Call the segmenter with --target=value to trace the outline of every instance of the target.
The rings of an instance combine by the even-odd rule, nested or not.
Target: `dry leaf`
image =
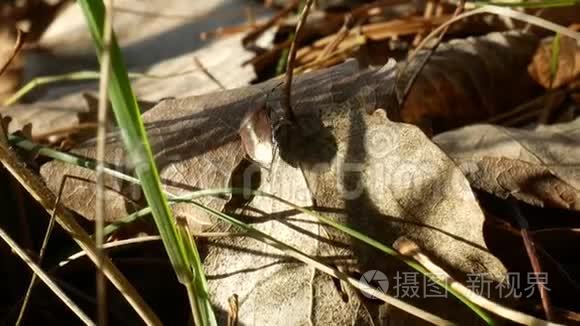
[[[361,78],[353,64],[346,64],[334,73],[335,80],[351,79],[352,87],[334,91],[333,85],[327,85],[324,93],[333,92],[333,101],[312,106],[312,98],[298,96],[293,106],[298,121],[288,136],[290,140],[285,144],[278,143],[279,152],[273,165],[260,171],[262,178],[261,190],[273,193],[300,205],[310,206],[363,233],[389,245],[401,236],[410,237],[427,248],[438,258],[457,271],[465,273],[489,273],[490,277],[499,280],[505,272],[500,262],[486,251],[482,231],[484,217],[466,179],[452,161],[415,126],[389,122],[383,110],[374,110],[382,100],[376,87]],[[240,322],[254,323],[268,317],[269,322],[286,325],[307,323],[309,318],[319,325],[353,323],[361,318],[378,320],[377,312],[365,306],[358,309],[359,299],[351,293],[347,302],[341,302],[338,290],[334,289],[329,279],[312,277],[311,268],[284,261],[279,252],[258,241],[237,237],[215,241],[205,263],[212,280],[210,284],[212,298],[223,310],[228,297],[234,293],[247,300],[240,300]],[[333,258],[326,261],[344,270],[363,272],[376,269],[382,271],[392,282],[401,270],[401,265],[331,228],[319,225],[313,217],[295,213],[270,199],[254,198],[250,204],[252,208],[240,211],[249,216],[261,211],[255,227],[311,255]],[[472,322],[471,315],[447,300],[421,298],[416,304],[451,319]],[[274,92],[267,106],[280,105]],[[281,216],[282,221],[274,220],[272,216]],[[252,119],[257,126],[262,122]]]
[[[245,154],[240,143],[238,133],[245,115],[251,109],[264,104],[266,96],[273,88],[281,86],[278,81],[272,80],[268,82],[243,88],[183,99],[168,100],[164,101],[143,115],[155,157],[163,180],[168,186],[168,190],[175,193],[181,193],[201,188],[223,188],[229,185],[232,172],[242,161]],[[298,77],[295,97],[314,100],[321,103],[332,102],[333,94],[344,88],[357,88],[352,79],[333,80],[344,75],[339,66],[332,72],[319,72]],[[90,182],[70,179],[64,192],[71,194],[65,201],[72,208],[84,216],[91,219],[94,213],[94,185]],[[108,221],[113,221],[127,214],[123,196],[114,193],[124,190],[129,198],[135,202],[143,200],[137,186],[116,183],[109,186],[114,190],[109,197],[111,204],[107,208]],[[56,191],[63,176],[67,174],[78,175],[84,179],[93,180],[93,172],[85,169],[58,162],[51,162],[42,168],[42,173],[49,184]],[[107,162],[120,170],[131,173],[132,167],[127,158],[118,134],[111,133],[107,146],[108,154],[106,158]],[[199,220],[200,212],[184,204],[175,206],[177,213],[194,220]],[[80,155],[90,157],[95,155],[94,142],[87,142],[74,151]],[[205,203],[220,210],[226,202],[218,199],[208,199]],[[376,83],[385,83],[390,77],[384,74],[371,80]],[[325,92],[332,84],[337,89],[333,93]],[[369,78],[371,71],[366,74],[359,74],[359,78]],[[134,205],[129,207],[129,211],[136,209]]]
[[[400,112],[402,121],[422,126],[424,130],[431,130],[435,133],[489,118],[500,112],[510,109],[536,96],[537,86],[528,75],[526,69],[539,41],[535,36],[514,31],[506,33],[492,33],[482,37],[471,37],[461,40],[456,40],[440,45],[438,49],[431,57],[412,85]],[[413,74],[426,52],[421,52],[398,77],[396,95],[400,103]]]
[[[226,187],[230,184],[233,171],[242,163],[244,154],[238,137],[238,131],[248,110],[263,105],[269,93],[268,106],[280,105],[281,94],[276,80],[241,89],[179,100],[165,101],[144,114],[155,156],[161,171],[161,176],[171,192],[178,193],[200,188]],[[296,101],[310,110],[301,120],[303,125],[312,128],[303,128],[298,138],[290,136],[287,149],[281,144],[281,157],[317,168],[329,163],[353,138],[346,135],[343,129],[353,123],[344,118],[334,121],[333,117],[340,106],[354,98],[363,103],[358,105],[371,112],[378,107],[387,107],[391,100],[386,93],[392,80],[392,69],[358,71],[351,63],[329,69],[300,76],[296,81],[293,94]],[[433,162],[427,158],[421,159],[425,154],[419,152],[416,160],[406,165],[399,160],[411,159],[414,154],[394,149],[384,149],[402,157],[387,171],[398,171],[393,176],[397,182],[415,182],[415,178],[427,178],[416,185],[405,185],[410,187],[408,196],[399,197],[372,198],[385,215],[407,215],[393,208],[381,207],[395,200],[399,208],[409,206],[405,211],[412,213],[409,218],[429,223],[431,218],[439,220],[429,203],[418,199],[439,193],[451,186],[440,181],[442,175],[457,180],[457,171],[441,155]],[[109,185],[113,191],[110,195],[107,215],[110,222],[116,220],[134,209],[143,198],[135,186],[117,182]],[[93,183],[74,180],[67,183],[65,203],[87,218],[93,216]],[[91,180],[93,176],[91,171],[57,162],[51,162],[43,167],[42,174],[54,190],[58,189],[63,175],[72,174]],[[115,167],[127,172],[132,171],[117,134],[109,137],[107,161]],[[208,219],[186,204],[176,205],[176,215],[186,216],[192,224],[207,223]],[[310,186],[318,184],[328,188],[336,180],[329,171],[312,174],[306,173]],[[464,254],[440,253],[450,264],[462,270],[470,269]],[[384,145],[398,146],[397,142],[407,138],[389,141],[390,133],[380,134],[372,135],[371,141]],[[469,232],[466,237],[483,246],[480,232],[470,224],[468,229],[455,229],[458,233]],[[94,157],[93,144],[89,142],[75,152],[81,155]],[[203,202],[217,209],[223,208],[225,201],[218,199],[209,199]],[[438,239],[425,237],[424,247],[428,248],[441,243]],[[371,116],[375,125],[388,124],[388,119],[376,117],[376,113]],[[436,204],[441,214],[459,207]],[[113,192],[123,191],[135,204],[126,204],[124,197]],[[469,205],[464,209],[477,209],[477,203],[466,204],[462,202],[456,205]],[[417,141],[415,147],[420,148],[429,144],[426,140]],[[405,226],[391,227],[387,229],[400,231],[409,229]],[[469,212],[476,220],[482,218],[482,214]],[[443,221],[460,228],[462,223]],[[395,189],[393,195],[404,193],[399,189]],[[373,190],[373,196],[382,191],[377,188]],[[317,190],[313,188],[313,196],[319,196]],[[339,201],[340,196],[334,194],[333,198]],[[363,119],[363,115],[349,119]],[[422,234],[430,231],[419,231],[415,234]],[[372,187],[381,187],[378,182]],[[393,124],[392,129],[400,128]],[[422,168],[416,169],[417,163]],[[360,122],[359,130],[364,123]]]
[[[254,54],[242,47],[239,35],[211,42],[200,40],[200,33],[225,25],[240,23],[245,20],[244,8],[252,7],[259,18],[264,12],[261,6],[241,0],[228,1],[218,0],[199,1],[177,0],[156,1],[120,0],[115,3],[115,32],[123,53],[123,58],[130,72],[147,74],[150,78],[138,78],[133,80],[134,91],[141,100],[158,101],[163,98],[198,95],[222,89],[207,74],[204,69],[226,88],[233,88],[248,85],[256,76],[250,67],[241,66]],[[68,73],[83,70],[99,70],[90,34],[87,29],[85,19],[78,5],[72,5],[60,13],[38,41],[38,50],[32,49],[26,52],[25,63],[25,82],[37,77]],[[97,91],[99,85],[97,81],[88,84],[68,83],[46,86],[29,95],[29,99],[42,100],[56,100],[72,93]],[[203,68],[197,66],[195,58],[202,64]]]
[[[78,142],[89,139],[94,137],[97,111],[98,99],[88,92],[83,94],[74,94],[52,101],[50,100],[32,104],[18,104],[0,109],[0,113],[12,119],[7,132],[12,133],[19,131],[27,130],[26,134],[34,141],[44,143],[48,142],[52,144],[57,143],[64,139],[68,139]],[[143,101],[138,101],[141,111],[144,112],[151,108],[154,103]],[[114,117],[109,115],[109,127],[112,128],[115,124]]]
[[[580,74],[580,49],[576,40],[562,35],[560,39],[557,70],[554,76],[552,76],[551,65],[553,54],[552,52],[554,39],[553,37],[543,39],[535,54],[531,63],[528,68],[530,74],[534,80],[540,84],[545,88],[557,88],[567,84],[577,79]]]
[[[204,260],[204,269],[209,280],[210,296],[218,311],[227,311],[227,299],[235,293],[239,298],[239,324],[271,325],[305,325],[311,321],[313,325],[373,325],[371,314],[358,297],[354,296],[345,301],[330,276],[317,272],[311,267],[295,261],[279,251],[260,241],[247,237],[231,237],[210,242],[208,255]],[[251,202],[252,210],[240,211],[247,215],[254,215],[254,227],[288,244],[313,257],[321,257],[326,256],[319,243],[325,239],[325,231],[315,218],[306,215],[293,213],[288,207],[272,200],[258,197]],[[278,194],[301,206],[313,205],[306,183],[299,169],[290,166],[278,157],[265,179],[269,180],[260,189]],[[275,215],[283,216],[283,222],[276,221]],[[252,213],[252,211],[263,212],[263,214]],[[225,314],[221,314],[220,318],[225,319]]]
[[[352,61],[331,69],[303,75],[296,79],[293,106],[299,122],[288,135],[288,142],[278,144],[277,165],[261,170],[252,169],[240,170],[244,155],[237,131],[251,107],[265,105],[275,110],[282,102],[282,89],[276,80],[246,88],[180,100],[167,100],[145,113],[144,117],[162,178],[169,191],[177,194],[200,188],[226,187],[234,178],[233,171],[244,176],[259,175],[262,189],[304,205],[315,203],[318,208],[342,222],[387,244],[392,244],[400,235],[412,238],[454,270],[465,273],[486,273],[498,281],[505,272],[500,262],[486,251],[482,233],[484,217],[465,178],[451,160],[414,126],[390,122],[379,108],[387,101],[386,86],[393,79],[394,69],[359,71],[356,63]],[[351,313],[341,316],[322,309],[333,309],[340,298],[330,279],[319,275],[314,282],[316,296],[312,305],[308,268],[291,264],[278,264],[265,245],[249,240],[224,240],[206,260],[208,274],[219,279],[212,281],[212,297],[220,308],[234,292],[248,301],[240,300],[240,321],[247,322],[267,316],[278,316],[306,322],[310,311],[316,311],[313,316],[322,323],[337,318],[351,321],[370,318],[354,297],[338,308]],[[339,258],[330,262],[348,270],[380,269],[392,278],[401,266],[332,230],[318,226],[311,218],[303,215],[291,216],[281,223],[271,219],[284,208],[267,200],[256,198],[250,203],[251,211],[262,212],[258,227],[278,238],[296,245],[304,252]],[[86,217],[93,217],[94,184],[85,181],[70,180],[64,190],[63,202]],[[57,189],[63,176],[67,174],[93,179],[92,171],[58,162],[52,162],[42,167],[41,173],[53,189]],[[106,160],[122,171],[131,171],[117,135],[110,135]],[[109,221],[121,217],[134,208],[111,190],[107,196]],[[186,217],[196,231],[210,221],[190,205],[181,204],[173,207],[176,215]],[[438,310],[432,300],[422,302],[445,316],[464,320],[459,308],[450,310],[447,300],[435,300],[444,309]],[[108,185],[137,201],[142,199],[137,187],[118,182]],[[226,201],[212,198],[203,200],[203,204],[222,210]],[[94,157],[93,144],[87,143],[75,153]],[[332,245],[324,241],[325,236],[342,244]],[[276,315],[271,309],[283,308],[290,310]],[[356,265],[344,264],[344,258],[355,259]],[[252,254],[243,254],[245,248],[252,248]]]
[[[8,132],[13,133],[23,129],[26,125],[30,125],[33,137],[55,130],[78,125],[82,120],[82,115],[90,113],[89,109],[80,96],[76,95],[64,98],[57,101],[48,101],[32,104],[15,105],[1,108],[0,111],[3,115],[12,119]]]
[[[473,186],[503,198],[510,196],[536,206],[549,206],[575,210],[580,210],[580,119],[567,123],[539,127],[534,130],[516,129],[490,125],[476,125],[438,135],[433,139],[458,164]]]
[[[247,119],[248,112],[263,107],[273,112],[281,112],[284,94],[280,82],[273,80],[244,88],[182,99],[164,101],[143,115],[162,179],[171,193],[179,194],[201,188],[221,188],[258,178],[259,182],[251,184],[301,205],[311,205],[342,222],[386,244],[391,244],[401,236],[409,237],[427,250],[447,268],[459,273],[485,273],[497,281],[505,275],[505,267],[487,251],[482,232],[484,216],[462,171],[416,127],[389,121],[381,107],[393,112],[390,90],[394,79],[394,68],[360,70],[354,61],[339,66],[298,76],[293,85],[293,108],[299,122],[274,134],[274,164],[261,169],[247,163],[239,132],[247,124],[264,119]],[[337,305],[340,296],[325,277],[314,275],[314,281],[309,281],[309,268],[284,261],[262,243],[247,239],[234,238],[215,241],[206,260],[214,304],[227,311],[228,298],[236,293],[240,298],[240,319],[242,323],[253,323],[261,318],[280,318],[277,323],[306,322],[311,318],[322,323],[340,317],[344,321],[376,319],[376,314],[358,306],[358,299]],[[293,212],[269,200],[254,197],[247,208],[231,204],[227,209],[243,213],[262,230],[311,254],[340,259],[329,262],[349,271],[381,270],[392,278],[402,265],[331,229],[319,226],[312,218]],[[143,200],[138,187],[115,180],[109,184],[107,215],[110,220],[116,220],[136,208],[125,196],[137,203]],[[90,182],[73,180],[67,183],[63,200],[67,205],[88,218],[93,216],[94,185]],[[57,189],[63,176],[69,174],[88,179],[95,177],[91,171],[58,162],[52,162],[42,167],[41,173],[53,189]],[[113,133],[109,137],[106,160],[116,168],[130,173],[132,169],[118,135]],[[186,218],[194,230],[203,229],[212,223],[208,217],[185,203],[174,206],[175,215]],[[415,302],[454,320],[466,321],[460,307],[446,300],[434,300]],[[495,34],[480,41],[468,41],[490,48],[502,44],[501,35]],[[226,199],[206,198],[202,203],[220,211],[226,207]],[[88,142],[74,152],[94,158],[94,143]],[[330,310],[339,307],[346,314],[339,316]],[[277,216],[286,217],[281,223],[272,219]],[[355,262],[346,265],[345,258]],[[261,135],[259,140],[269,139]]]
[[[506,57],[511,59],[510,66],[517,66],[519,62],[527,62],[526,53],[535,41],[531,36],[509,33],[505,36],[496,32],[482,38],[454,41],[448,46],[442,45],[441,50],[437,51],[411,90],[403,110],[399,112],[389,104],[384,106],[394,118],[399,114],[403,121],[425,127],[438,129],[437,125],[448,127],[477,120],[511,106],[504,103],[498,98],[490,97],[488,93],[509,89],[505,84],[512,84],[507,75],[513,77],[509,71],[504,72],[500,57],[487,54],[501,52],[511,53],[512,49],[504,46],[509,44],[518,49],[517,55],[511,54]],[[245,69],[237,68],[245,59],[245,55],[229,50],[234,46],[244,53],[238,38],[231,38],[217,42],[208,48],[157,65],[146,72],[153,75],[176,74],[162,79],[139,78],[134,84],[136,92],[142,100],[155,100],[166,97],[196,95],[220,88],[199,69],[182,74],[185,67],[194,66],[193,56],[197,56],[207,70],[227,87],[235,87],[245,85],[254,77]],[[54,121],[52,117],[45,117],[36,110],[30,108],[25,110],[14,110],[6,115],[11,116],[16,120],[34,123],[29,118],[32,111],[42,125],[49,121]],[[67,117],[62,111],[61,123],[40,128],[33,126],[33,130],[44,133],[67,127],[74,127],[77,119],[74,113]],[[75,95],[61,97],[61,95],[79,91],[79,86],[52,87],[44,98],[60,98],[79,103],[78,100],[71,100]],[[507,102],[519,102],[526,92],[514,91]],[[462,68],[455,63],[465,61],[470,63]],[[484,62],[472,51],[479,51],[481,56],[487,58]],[[444,71],[441,67],[448,66],[449,70]],[[51,100],[53,106],[60,103]],[[485,65],[492,67],[488,71]],[[491,73],[499,69],[500,73]]]
[[[221,39],[199,48],[202,44],[197,38],[196,27],[217,24],[216,17],[226,17],[234,12],[236,7],[224,6],[222,2],[217,0],[199,2],[192,6],[190,1],[173,0],[150,3],[161,8],[149,7],[143,8],[132,1],[121,1],[115,5],[124,8],[134,8],[136,12],[116,11],[117,37],[123,49],[124,58],[132,67],[133,71],[141,71],[145,74],[132,80],[133,89],[140,101],[158,101],[163,98],[199,95],[223,89],[246,86],[256,77],[251,67],[241,65],[254,54],[242,48],[239,36]],[[81,93],[97,94],[98,80],[89,83],[67,82],[42,86],[31,94],[37,99],[36,103],[15,105],[0,109],[1,114],[12,118],[11,133],[19,130],[26,125],[31,125],[33,138],[65,130],[74,130],[80,123],[96,121],[92,105],[87,106]],[[39,42],[44,51],[36,52],[29,50],[25,61],[28,78],[97,67],[92,64],[96,59],[84,18],[78,6],[70,6],[51,25]],[[144,42],[143,37],[150,37],[160,32],[157,42]],[[174,38],[163,37],[163,33],[173,29]],[[210,14],[213,9],[217,11],[210,22],[204,14]],[[154,28],[141,29],[133,26],[146,26]],[[190,43],[181,41],[192,38]],[[180,18],[167,14],[179,14]],[[80,65],[72,64],[76,59]],[[94,134],[94,130],[89,129],[90,134]],[[131,51],[134,46],[139,49]]]
[[[228,1],[220,0],[194,1],[180,0],[150,1],[133,0],[117,0],[115,4],[114,28],[119,42],[123,48],[123,57],[129,69],[138,69],[142,71],[146,68],[161,62],[188,54],[211,44],[200,39],[200,33],[228,25],[244,23],[246,19],[244,8],[251,8],[259,18],[264,12],[264,8],[260,4],[239,0]],[[80,68],[87,69],[87,65],[98,67],[91,38],[79,6],[71,5],[60,13],[39,40],[39,48],[51,50],[49,54],[38,52],[29,54],[43,65],[30,67],[29,75],[46,75],[74,71]],[[218,57],[228,56],[228,53],[219,53]]]

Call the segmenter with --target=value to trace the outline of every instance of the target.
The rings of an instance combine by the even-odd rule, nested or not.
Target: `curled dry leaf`
[[[535,36],[518,32],[492,33],[482,37],[472,37],[462,40],[455,40],[448,43],[441,44],[413,82],[413,77],[427,52],[419,52],[414,60],[399,74],[395,91],[398,101],[403,104],[400,114],[403,121],[421,126],[428,131],[439,132],[470,123],[483,120],[503,111],[511,109],[535,96],[538,87],[528,75],[526,68],[536,48],[538,40]],[[412,84],[406,99],[402,102],[407,89]]]
[[[555,54],[553,53],[554,41],[553,37],[547,38],[542,40],[541,44],[538,48],[528,69],[532,78],[545,88],[557,88],[572,82],[580,76],[580,47],[574,39],[565,36],[561,36],[558,45],[559,49],[557,57],[557,63],[555,74],[552,71],[552,61]]]
[[[580,211],[580,119],[567,123],[539,127],[533,130],[527,130],[488,125],[476,125],[438,135],[433,139],[446,153],[452,157],[475,187],[504,198],[510,196],[536,206],[550,206]]]

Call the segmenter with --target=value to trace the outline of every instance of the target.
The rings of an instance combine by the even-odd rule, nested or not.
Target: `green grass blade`
[[[561,46],[561,34],[557,33],[554,38],[551,45],[550,69],[550,86],[552,86],[559,68],[559,62]]]
[[[31,91],[35,88],[41,85],[59,82],[64,81],[68,81],[91,80],[98,79],[100,76],[99,72],[93,71],[79,71],[71,73],[59,75],[38,77],[32,80],[25,85],[3,102],[3,106],[8,106],[15,103],[25,95]]]
[[[203,293],[204,288],[199,286],[199,280],[203,280],[203,268],[200,262],[192,261],[187,259],[198,254],[189,251],[198,251],[193,241],[186,240],[176,227],[171,211],[161,187],[160,178],[153,157],[136,99],[131,87],[128,75],[122,59],[121,51],[113,34],[110,46],[111,70],[111,75],[109,87],[109,94],[115,116],[121,132],[122,138],[142,187],[143,192],[150,207],[157,227],[162,239],[169,258],[180,282],[193,291],[189,297],[193,300],[200,300],[200,302],[192,302],[192,306],[202,307],[201,311],[193,311],[195,320],[199,322],[198,325],[216,325],[215,317],[208,299],[207,293]],[[86,0],[79,0],[96,48],[99,55],[104,51],[103,38],[104,6],[102,1]]]
[[[185,269],[185,262],[179,242],[176,236],[176,231],[173,225],[173,219],[169,208],[165,202],[159,183],[159,179],[156,168],[152,161],[152,156],[139,111],[136,100],[130,87],[125,69],[121,59],[121,53],[114,37],[111,43],[111,55],[112,73],[110,85],[110,97],[115,115],[122,132],[123,140],[135,167],[136,173],[141,181],[146,196],[154,215],[162,217],[155,219],[162,235],[167,250],[172,264],[180,269]],[[99,52],[103,51],[102,34],[102,25],[104,14],[104,8],[101,1],[93,1],[81,0],[79,2],[87,19],[94,41]]]
[[[359,281],[355,280],[351,277],[316,260],[300,250],[285,243],[227,214],[217,211],[191,200],[191,204],[203,211],[207,212],[223,221],[236,226],[244,230],[249,235],[301,261],[327,274],[345,281],[363,291],[367,291],[373,288],[368,286],[362,287],[358,287]],[[425,311],[412,305],[390,296],[383,292],[377,291],[380,293],[371,295],[382,296],[381,300],[399,308],[422,319],[438,325],[453,325],[453,323]]]
[[[31,80],[3,102],[2,106],[8,106],[16,103],[27,94],[33,90],[43,85],[68,81],[96,80],[100,78],[100,73],[97,71],[77,71],[69,73],[57,75],[43,76],[37,77]],[[192,70],[179,73],[163,75],[156,75],[133,72],[129,72],[129,77],[132,79],[140,78],[157,79],[161,80],[167,78],[175,77],[185,75],[192,72]]]

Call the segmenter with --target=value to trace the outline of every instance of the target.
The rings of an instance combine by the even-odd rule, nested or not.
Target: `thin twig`
[[[40,178],[19,161],[15,154],[8,149],[6,135],[0,123],[0,161],[6,168],[20,183],[39,204],[48,212],[52,212],[54,206],[56,201],[54,195]],[[107,276],[123,296],[147,324],[156,325],[162,324],[159,319],[134,288],[110,260],[107,257],[104,262],[103,268]],[[87,254],[92,261],[97,263],[98,259],[98,254],[93,242],[84,229],[79,225],[71,214],[61,205],[57,205],[55,216],[57,221],[72,238]]]
[[[317,273],[317,269],[315,268],[311,268],[311,276],[309,280],[309,288],[310,292],[309,309],[308,308],[309,314],[308,318],[309,324],[309,326],[314,326],[317,324],[314,320],[314,316],[316,301],[316,295],[315,278]],[[319,226],[319,230],[321,229]]]
[[[70,307],[73,312],[86,324],[93,324],[91,320],[78,308],[74,302],[67,297],[57,285],[53,283],[43,271],[28,257],[24,251],[20,249],[16,243],[12,243],[12,239],[0,229],[1,235],[4,234],[2,237],[10,246],[29,266],[34,272],[26,292],[24,300],[20,310],[16,325],[20,324],[23,318],[26,306],[29,299],[32,288],[36,280],[37,274],[45,282],[66,305]],[[22,45],[22,32],[17,28],[17,37],[11,54],[7,61],[0,69],[0,77],[4,73],[15,57]],[[44,255],[47,242],[54,224],[54,209],[44,238],[40,253],[39,264],[42,260]],[[5,130],[1,125],[0,127],[1,141],[6,144]]]
[[[222,90],[226,90],[226,87],[214,76],[210,73],[199,59],[195,56],[193,58],[194,63],[202,72],[205,75],[211,80]]]
[[[300,0],[293,0],[291,3],[266,22],[260,25],[245,36],[242,40],[242,44],[247,47],[251,44],[263,33],[268,29],[273,26],[281,19],[293,11],[299,4]]]
[[[430,34],[410,55],[402,69],[400,75],[402,75],[412,66],[416,67],[409,78],[404,81],[406,84],[402,94],[396,94],[400,106],[403,104],[415,80],[419,75],[429,60],[431,56],[436,50],[450,26],[449,24],[443,28],[438,32],[438,36],[434,45],[428,51],[425,56],[422,57],[418,60],[422,60],[418,64],[414,64],[415,58],[419,52],[427,44],[426,40],[435,33]],[[465,4],[465,0],[460,0],[458,4],[451,20],[458,17],[463,12]]]
[[[372,12],[383,7],[393,6],[401,4],[408,3],[408,0],[377,0],[371,3],[365,4],[355,8],[351,11],[351,15],[356,18],[367,18],[371,15],[368,14]],[[380,11],[375,14],[372,15],[379,15],[383,13]]]
[[[103,250],[108,249],[120,247],[137,243],[141,244],[146,242],[150,242],[157,241],[161,240],[160,236],[156,235],[154,236],[145,236],[127,239],[109,242],[103,245]],[[86,254],[83,250],[73,254],[58,263],[57,266],[60,268],[68,264],[73,261],[86,256]]]
[[[349,31],[352,25],[353,19],[353,15],[346,15],[343,26],[341,28],[334,36],[333,40],[325,46],[323,50],[314,61],[315,64],[325,59],[330,56],[330,55],[340,44],[349,34]]]
[[[240,25],[229,27],[219,27],[214,30],[208,31],[204,31],[199,34],[202,41],[206,41],[212,38],[221,38],[238,34],[243,33],[258,26],[258,22],[255,22],[251,24],[247,23]],[[265,20],[259,20],[260,23]]]
[[[428,0],[425,6],[425,8],[423,14],[423,18],[427,19],[431,19],[433,17],[435,9],[436,2],[439,2],[439,0]],[[420,32],[415,35],[415,37],[412,42],[413,46],[415,46],[419,44],[424,35],[424,33]]]
[[[546,102],[551,99],[560,99],[564,100],[567,91],[560,89],[550,90],[543,94],[510,110],[496,115],[486,120],[485,123],[494,124],[510,125],[514,125],[513,120],[519,120],[523,114],[528,114],[536,116],[541,114],[540,110],[547,106]]]
[[[114,241],[103,244],[103,249],[107,250],[113,248],[124,246],[132,244],[149,242],[161,240],[160,236],[157,235],[153,236],[145,236],[121,240]],[[194,237],[205,238],[237,237],[241,237],[248,236],[244,233],[220,232],[202,232],[204,233],[193,234]],[[57,264],[59,268],[64,266],[68,264],[72,261],[86,256],[86,253],[84,251],[80,251],[71,255]]]
[[[104,161],[106,142],[107,111],[108,103],[108,90],[110,78],[111,67],[111,60],[110,51],[112,35],[113,9],[113,0],[106,0],[103,34],[103,47],[100,60],[101,65],[99,87],[98,115],[97,122],[97,135],[96,156],[97,160],[96,171],[96,196],[95,233],[95,241],[99,256],[96,277],[96,283],[98,324],[103,326],[107,324],[106,282],[102,267],[104,258],[103,248],[104,236],[103,238],[105,206],[105,176],[104,169],[105,165]]]
[[[40,251],[38,260],[37,264],[41,265],[43,260],[47,245],[51,235],[54,227],[55,219],[56,207],[59,205],[65,182],[64,178],[63,178],[55,203],[53,210],[52,210],[50,218]],[[17,326],[21,324],[33,288],[36,283],[37,279],[37,275],[33,273],[30,281],[23,301],[20,309],[18,318],[15,324]]]
[[[199,233],[192,233],[193,238],[220,238],[239,237],[243,237],[248,236],[243,232],[203,232]]]
[[[510,203],[510,207],[514,217],[519,226],[523,242],[534,274],[535,274],[536,280],[540,278],[542,271],[540,263],[535,249],[535,245],[529,233],[529,226],[518,205],[513,199]],[[548,293],[545,284],[542,282],[535,282],[539,289],[543,309],[548,320],[552,321],[554,318]]]
[[[547,260],[556,267],[559,272],[565,279],[574,289],[575,291],[580,292],[580,285],[569,273],[560,262],[544,249],[540,243],[535,243],[535,249],[540,253],[542,258]],[[488,211],[485,211],[486,217],[487,219],[489,217],[492,222],[490,225],[503,231],[507,232],[516,237],[521,237],[521,233],[519,229],[517,229],[498,217],[495,216]],[[532,231],[528,232],[534,237],[539,234],[556,230],[559,230],[557,229],[544,229]],[[578,229],[562,228],[562,230],[571,231],[575,231],[580,233],[580,228]]]
[[[494,14],[499,16],[506,17],[526,22],[530,24],[539,26],[545,29],[553,31],[580,41],[580,33],[568,29],[551,22],[544,19],[508,8],[490,5],[481,6],[475,10],[473,4],[467,3],[463,6],[471,10],[460,14],[451,19],[434,30],[426,37],[422,41],[412,54],[411,57],[421,49],[425,47],[428,42],[445,31],[453,24],[468,17],[481,14]],[[410,79],[401,97],[398,96],[399,104],[400,105],[404,99],[409,90],[414,80]],[[413,74],[415,78],[418,74]],[[407,60],[407,62],[411,62],[411,60]]]
[[[291,43],[286,66],[285,87],[285,108],[287,116],[291,121],[295,121],[294,116],[291,105],[291,93],[293,74],[294,64],[296,57],[296,46],[300,39],[302,29],[308,15],[310,9],[313,3],[313,0],[307,0],[307,1],[301,13],[299,22],[296,27],[292,43]]]
[[[509,8],[490,5],[481,6],[476,9],[472,4],[466,2],[465,7],[466,9],[474,9],[461,14],[456,17],[451,19],[434,30],[422,41],[418,48],[422,48],[430,41],[442,31],[449,26],[459,21],[471,16],[483,14],[492,14],[510,18],[526,22],[560,34],[565,35],[574,39],[580,42],[580,33],[574,31],[556,24],[544,19],[523,12],[519,12]]]
[[[60,288],[25,252],[1,227],[0,229],[0,237],[7,243],[14,253],[16,253],[37,276],[50,288],[65,305],[71,309],[72,312],[82,320],[85,325],[94,325],[94,323]]]
[[[0,76],[2,76],[13,60],[16,56],[22,46],[23,43],[22,38],[22,33],[20,29],[16,29],[17,33],[17,36],[10,56],[8,59],[0,69]]]

